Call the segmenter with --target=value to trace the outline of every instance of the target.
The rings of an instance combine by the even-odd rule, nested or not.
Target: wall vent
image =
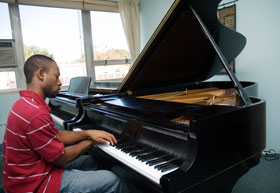
[[[14,40],[5,40],[1,39],[0,42],[0,68],[7,68],[16,67],[17,65],[16,60],[16,56],[14,44]]]

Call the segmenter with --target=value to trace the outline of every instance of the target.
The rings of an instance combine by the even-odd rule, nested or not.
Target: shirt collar
[[[27,90],[22,90],[20,91],[19,92],[20,96],[23,97],[31,98],[35,100],[37,104],[45,109],[50,112],[51,109],[50,108],[48,105],[40,95],[33,91]]]

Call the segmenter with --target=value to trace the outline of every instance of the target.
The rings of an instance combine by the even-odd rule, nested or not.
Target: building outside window
[[[91,11],[91,20],[93,44],[94,56],[94,60],[97,61],[103,60],[106,65],[108,60],[113,60],[128,59],[130,58],[127,44],[124,32],[121,21],[120,14],[118,13],[103,12]],[[110,62],[110,65],[96,66],[95,69],[96,76],[96,80],[121,79],[126,75],[129,69],[129,65],[127,62],[122,64],[117,63],[111,66],[112,62]]]

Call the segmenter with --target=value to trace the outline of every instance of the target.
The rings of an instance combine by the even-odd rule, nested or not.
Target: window
[[[0,3],[0,24],[1,22],[0,29],[0,39],[12,39],[12,34],[10,20],[9,14],[8,5],[7,3]],[[11,89],[12,89],[16,88],[16,84],[15,71],[2,68],[0,72],[0,90]]]
[[[8,4],[6,3],[0,3],[0,24],[1,22],[0,29],[0,39],[12,39],[12,34],[10,20],[9,15]]]
[[[99,12],[91,11],[91,20],[94,55],[94,60],[96,61],[103,60],[103,64],[103,65],[99,65],[95,67],[96,76],[96,80],[117,79],[122,79],[127,73],[129,69],[129,65],[126,59],[130,58],[127,44],[119,13]],[[110,61],[110,65],[105,65],[108,62],[104,60],[113,60],[117,63],[111,62]],[[124,62],[119,63],[122,59]],[[98,62],[100,64],[102,63]]]
[[[49,56],[55,60],[60,68],[61,77],[60,78],[63,85],[69,85],[71,77],[86,76],[86,69],[83,57],[83,46],[79,28],[81,24],[78,15],[80,11],[70,9],[54,8],[32,6],[20,5],[20,13],[22,28],[24,47],[25,58],[27,59],[30,55],[41,53]]]
[[[17,87],[16,83],[15,72],[13,71],[3,71],[5,72],[0,72],[0,90],[13,89]]]

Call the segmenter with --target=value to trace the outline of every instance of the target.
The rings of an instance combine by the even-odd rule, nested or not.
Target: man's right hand
[[[117,142],[116,138],[112,134],[105,131],[99,130],[86,130],[83,132],[85,132],[87,136],[91,138],[94,142],[94,143],[101,144],[108,144],[113,145],[117,143]]]

